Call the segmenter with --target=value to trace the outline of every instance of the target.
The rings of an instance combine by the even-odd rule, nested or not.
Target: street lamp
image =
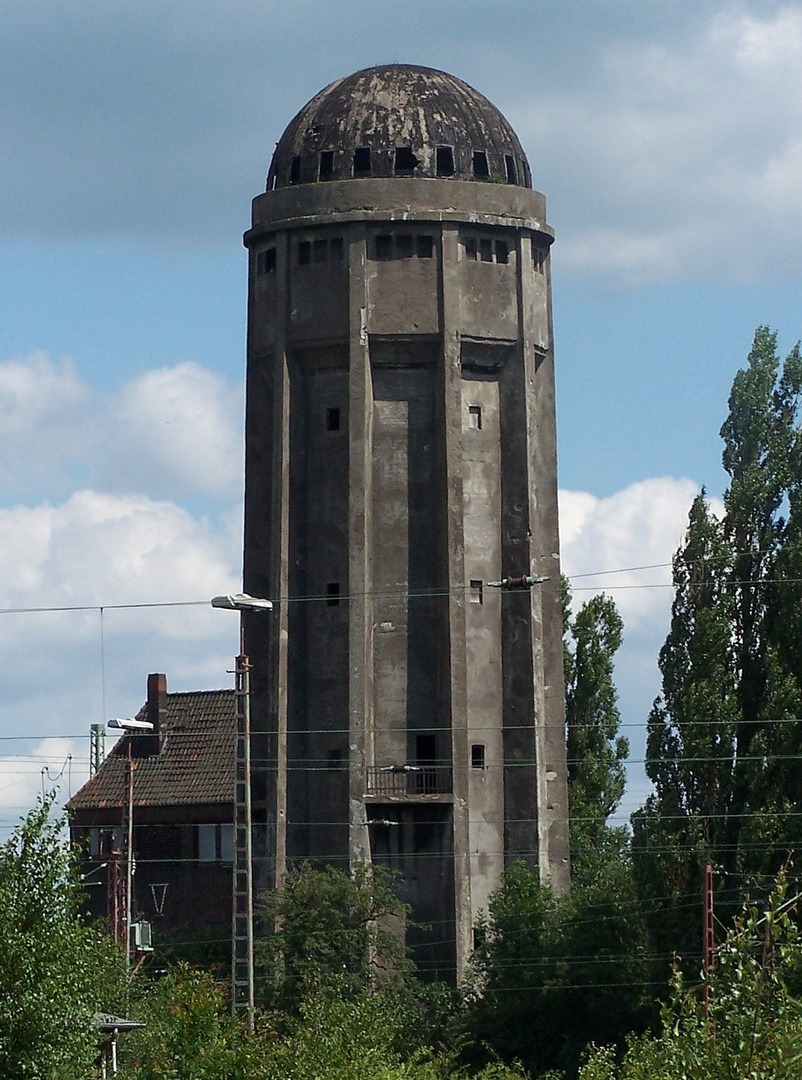
[[[113,718],[106,723],[109,728],[122,731],[127,734],[128,786],[126,855],[125,923],[125,944],[126,964],[130,969],[131,955],[131,920],[133,873],[133,774],[132,739],[134,735],[154,731],[154,725],[149,721],[133,719]]]
[[[234,1016],[239,1003],[238,990],[244,986],[247,992],[246,1009],[248,1032],[254,1031],[254,921],[251,764],[250,689],[250,662],[244,651],[244,612],[262,612],[272,610],[272,601],[242,593],[215,596],[210,602],[213,608],[240,611],[240,655],[236,656],[235,677],[235,694],[237,713],[234,807],[234,850],[232,884],[232,988],[231,1011]],[[240,923],[244,923],[244,934],[240,930]],[[241,945],[246,955],[241,955]]]

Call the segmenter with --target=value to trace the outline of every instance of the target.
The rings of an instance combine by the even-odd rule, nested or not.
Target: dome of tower
[[[307,103],[292,120],[279,140],[268,174],[267,190],[293,185],[352,179],[399,176],[507,183],[531,188],[529,165],[518,138],[507,120],[487,98],[458,78],[438,70],[412,65],[391,64],[362,70],[331,83]]]

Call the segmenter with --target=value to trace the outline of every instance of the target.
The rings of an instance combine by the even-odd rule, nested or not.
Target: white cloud
[[[105,395],[84,381],[70,358],[55,360],[40,352],[0,363],[0,491],[7,497],[61,496],[81,482],[113,493],[145,491],[168,498],[202,496],[237,502],[242,492],[242,389],[192,361],[147,372]]]
[[[243,469],[242,446],[242,389],[229,387],[221,377],[195,363],[186,362],[173,367],[148,372],[123,387],[111,407],[108,428],[108,452],[100,472],[101,486],[118,491],[123,483],[130,491],[143,489],[162,494],[200,491],[213,496],[233,496],[240,490]]]
[[[562,267],[608,274],[631,283],[688,276],[747,281],[801,271],[802,207],[797,196],[802,180],[802,10],[796,3],[756,15],[731,6],[687,26],[684,33],[665,40],[619,40],[602,44],[597,71],[572,90],[538,93],[530,120],[521,125],[525,142],[534,142],[537,156],[545,162],[549,195],[564,208],[565,224],[559,232],[559,257]]]

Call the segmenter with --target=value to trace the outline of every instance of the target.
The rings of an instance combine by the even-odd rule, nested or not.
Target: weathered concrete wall
[[[541,194],[510,185],[393,178],[300,185],[267,193],[254,202],[254,228],[245,236],[251,252],[246,470],[245,589],[253,594],[284,598],[271,620],[247,622],[248,649],[254,664],[252,718],[267,763],[257,783],[277,880],[281,875],[286,821],[286,856],[343,862],[373,858],[400,869],[414,917],[440,929],[415,941],[422,964],[461,978],[471,946],[471,926],[510,860],[525,858],[558,890],[568,888],[568,857],[552,352],[545,209]],[[549,575],[549,584],[530,593],[498,594],[486,581],[530,572]]]

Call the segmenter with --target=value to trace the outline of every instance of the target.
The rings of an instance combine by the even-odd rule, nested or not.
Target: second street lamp
[[[254,1030],[254,926],[251,749],[250,706],[250,662],[244,651],[243,612],[267,612],[273,608],[272,601],[239,593],[216,596],[211,601],[212,607],[240,612],[240,654],[236,657],[235,678],[235,692],[237,719],[235,762],[234,819],[234,845],[232,887],[232,1016],[240,1006],[246,1008],[248,1032]]]

